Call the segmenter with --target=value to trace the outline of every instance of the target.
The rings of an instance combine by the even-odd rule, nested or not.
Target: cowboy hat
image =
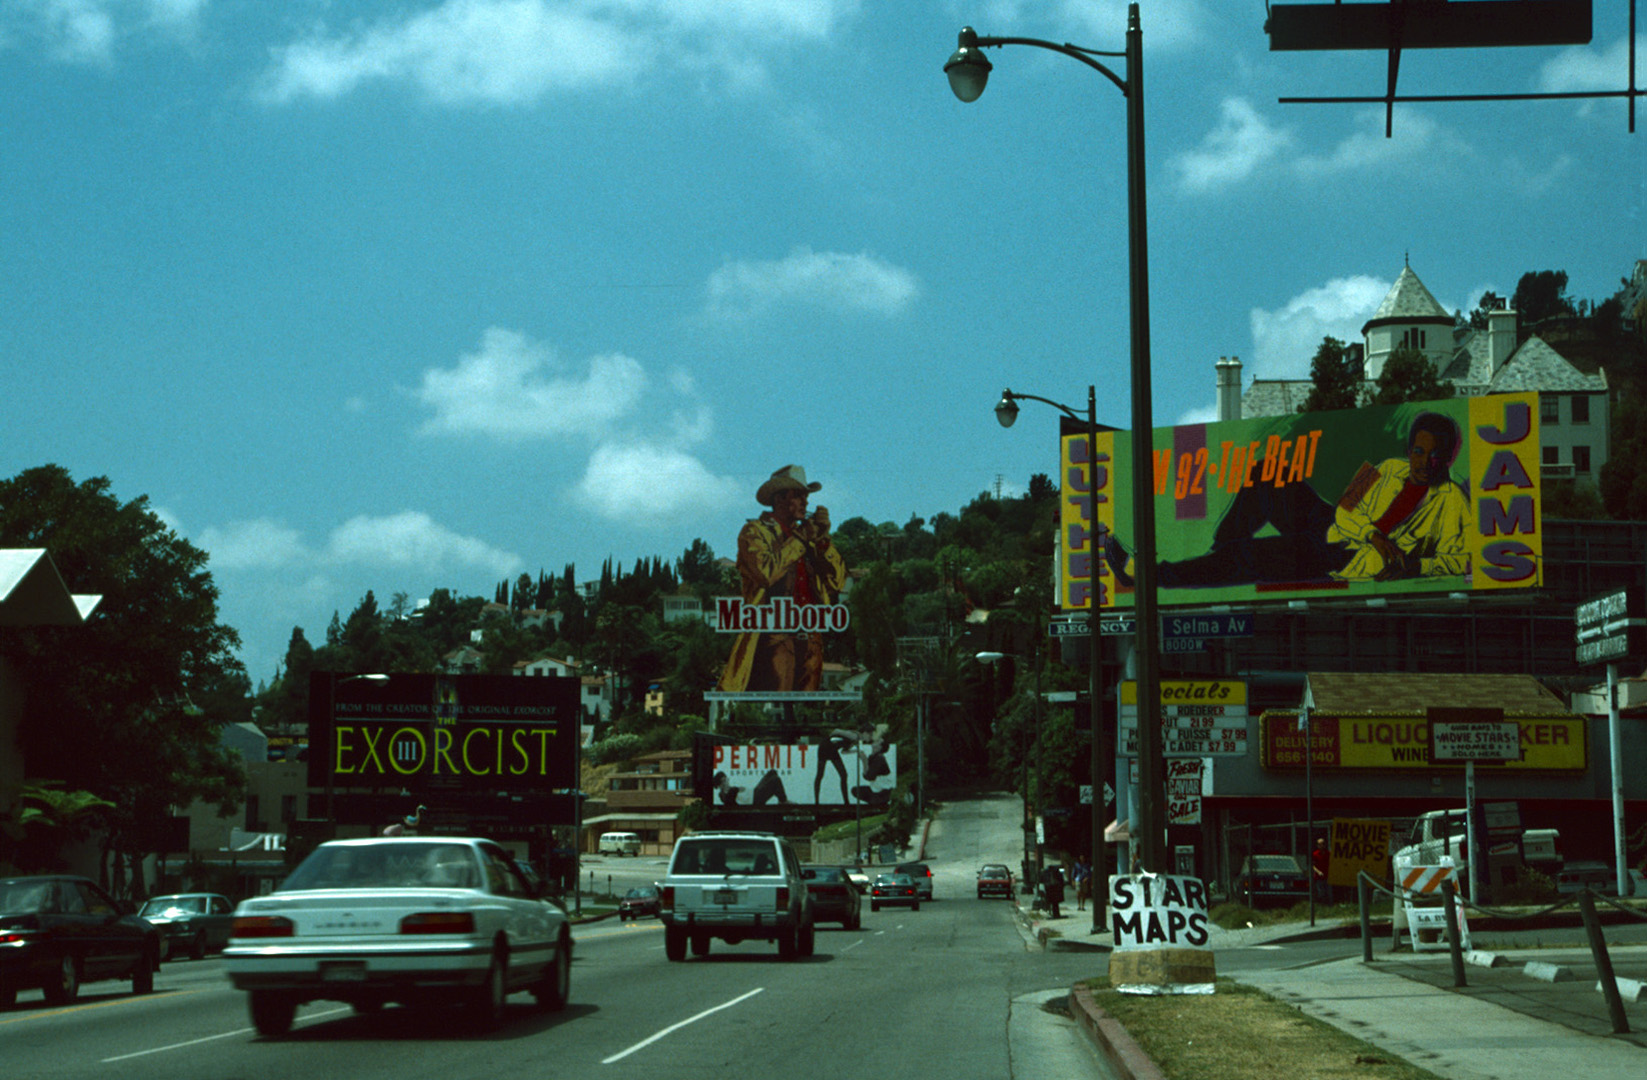
[[[817,482],[808,483],[803,467],[796,465],[786,465],[773,473],[771,477],[761,485],[757,493],[757,501],[764,505],[771,505],[777,492],[784,490],[797,490],[811,493],[821,490],[821,483]]]

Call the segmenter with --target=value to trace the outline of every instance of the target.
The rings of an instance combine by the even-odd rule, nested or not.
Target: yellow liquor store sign
[[[1430,763],[1431,737],[1426,717],[1420,714],[1335,716],[1316,713],[1309,726],[1308,744],[1296,711],[1266,711],[1260,718],[1261,764],[1272,769],[1304,769],[1308,751],[1313,768],[1372,769],[1401,769],[1462,768],[1461,763]],[[1587,721],[1580,715],[1505,716],[1519,725],[1521,758],[1501,763],[1478,762],[1478,768],[1493,770],[1583,770],[1587,764]]]
[[[358,675],[317,672],[310,678],[309,783],[315,787],[392,787],[416,794],[429,791],[544,794],[576,787],[580,704],[580,680],[562,677],[449,676],[428,674]]]

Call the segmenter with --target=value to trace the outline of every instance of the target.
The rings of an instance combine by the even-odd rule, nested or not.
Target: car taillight
[[[403,934],[472,934],[475,930],[475,922],[472,914],[467,912],[434,912],[413,914],[403,917],[399,924],[399,932]]]
[[[14,931],[5,931],[0,933],[0,946],[17,945],[22,944],[28,940],[28,936],[22,933]]]
[[[231,935],[237,938],[277,938],[294,936],[295,928],[291,920],[282,916],[238,916],[233,919]]]
[[[660,892],[660,906],[671,910],[675,907],[674,900],[675,890],[673,886],[663,886]]]
[[[776,907],[779,909],[787,909],[788,905],[789,891],[787,887],[779,887],[776,891]]]

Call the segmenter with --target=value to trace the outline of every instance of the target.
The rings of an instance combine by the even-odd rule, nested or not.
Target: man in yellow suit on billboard
[[[739,535],[737,565],[745,605],[763,605],[781,596],[800,606],[834,604],[847,577],[844,560],[830,538],[830,519],[827,507],[819,506],[808,516],[809,496],[822,488],[819,482],[808,482],[802,466],[786,464],[761,485],[755,498],[770,509],[746,523]],[[820,688],[823,662],[822,634],[817,631],[749,632],[739,633],[717,688],[722,691],[812,691]]]

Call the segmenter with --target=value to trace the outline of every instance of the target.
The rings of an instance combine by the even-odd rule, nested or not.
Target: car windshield
[[[981,876],[985,878],[1006,878],[1009,872],[1003,867],[985,867],[981,872]]]
[[[770,840],[754,839],[710,839],[683,843],[675,856],[673,872],[681,874],[751,874],[763,875],[779,873],[779,866],[774,845]]]
[[[625,898],[630,899],[647,899],[657,896],[657,889],[650,886],[631,888],[626,894]]]
[[[138,913],[142,916],[173,914],[201,914],[206,912],[206,901],[204,897],[159,897],[149,899]]]
[[[10,914],[39,912],[43,909],[51,890],[49,882],[10,881],[12,882],[0,882],[0,913]]]
[[[840,868],[827,867],[809,867],[802,870],[803,875],[807,880],[826,883],[842,881],[846,874]]]
[[[475,888],[482,879],[472,850],[466,844],[398,843],[355,845],[351,844],[323,845],[310,855],[284,882],[280,891],[324,889],[419,888]]]
[[[881,885],[906,885],[911,884],[911,880],[907,875],[901,874],[894,875],[882,875],[876,879],[876,884]]]

